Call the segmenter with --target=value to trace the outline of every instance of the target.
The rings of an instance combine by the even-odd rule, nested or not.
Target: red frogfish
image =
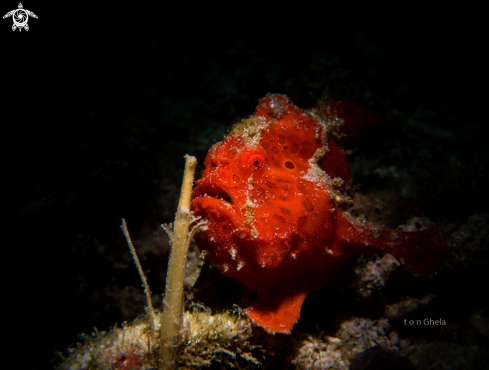
[[[269,94],[259,102],[254,115],[234,125],[223,141],[212,146],[205,160],[206,167],[193,192],[191,207],[194,215],[208,221],[208,229],[195,236],[199,249],[207,251],[207,257],[220,272],[239,281],[247,289],[256,292],[257,298],[245,312],[251,319],[270,333],[289,333],[299,318],[302,304],[307,294],[322,288],[339,272],[348,257],[355,254],[385,252],[392,254],[410,271],[420,273],[433,272],[437,266],[445,245],[440,234],[432,230],[415,232],[397,231],[385,227],[358,221],[348,213],[351,189],[349,165],[341,146],[340,126],[343,121],[330,116],[327,103],[321,103],[318,109],[307,112],[295,106],[283,95]]]

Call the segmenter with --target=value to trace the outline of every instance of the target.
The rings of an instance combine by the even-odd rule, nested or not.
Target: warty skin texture
[[[385,227],[356,221],[347,211],[350,202],[351,182],[348,162],[341,147],[339,128],[342,121],[331,117],[328,105],[323,103],[314,112],[306,112],[293,105],[285,96],[270,94],[260,101],[253,116],[236,124],[224,140],[211,148],[205,160],[206,168],[193,191],[192,212],[209,222],[208,229],[195,237],[200,249],[207,251],[208,258],[220,272],[237,280],[248,289],[257,293],[257,299],[245,312],[256,323],[270,332],[288,333],[299,318],[301,306],[307,294],[323,287],[338,273],[349,256],[362,253],[388,252],[395,256],[411,272],[428,273],[435,270],[444,250],[443,237],[433,229],[419,232],[397,232]]]

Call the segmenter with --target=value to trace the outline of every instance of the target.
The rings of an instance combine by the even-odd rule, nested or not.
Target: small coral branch
[[[182,324],[183,307],[183,292],[185,271],[189,246],[192,238],[195,233],[205,227],[203,222],[198,223],[189,233],[190,224],[198,219],[192,217],[190,210],[190,203],[194,177],[197,162],[195,157],[186,155],[186,164],[179,202],[173,229],[168,225],[161,225],[170,236],[171,250],[168,268],[164,301],[164,310],[161,317],[160,344],[159,359],[158,369],[175,369],[178,359],[178,354],[180,347],[181,337],[180,332]]]
[[[151,340],[150,349],[156,344],[155,331],[155,313],[152,305],[151,296],[151,292],[145,275],[138,258],[134,247],[128,231],[126,222],[124,218],[122,218],[122,223],[121,228],[129,248],[143,284],[147,302],[147,306],[146,310],[149,317],[151,331],[150,340]]]
[[[240,317],[236,319],[228,314],[213,316],[209,313],[201,314],[183,313],[183,292],[187,257],[191,240],[196,232],[207,229],[207,222],[193,216],[190,210],[190,202],[197,159],[186,154],[186,164],[180,198],[174,224],[162,225],[170,238],[171,250],[168,268],[163,313],[155,313],[151,303],[151,292],[128,231],[126,222],[123,218],[121,227],[143,284],[147,301],[147,311],[149,326],[145,319],[139,319],[127,327],[115,328],[108,334],[97,335],[95,340],[85,337],[86,344],[73,351],[60,365],[58,369],[80,370],[112,368],[116,369],[154,368],[156,361],[152,354],[159,350],[158,369],[176,369],[183,340],[186,348],[183,354],[183,361],[195,365],[196,361],[203,364],[210,364],[212,359],[216,358],[216,353],[223,350],[223,343],[215,343],[216,350],[204,352],[194,346],[202,342],[209,342],[205,347],[213,348],[213,341],[205,330],[209,330],[220,338],[224,338],[220,331],[236,338],[236,351],[243,340],[246,345],[246,339],[252,334],[249,321]],[[241,351],[245,360],[257,362],[251,354]],[[155,336],[160,331],[159,348]],[[201,333],[206,339],[200,338]],[[229,346],[229,339],[225,346]],[[234,359],[235,354],[230,352]],[[191,329],[196,329],[198,333]]]

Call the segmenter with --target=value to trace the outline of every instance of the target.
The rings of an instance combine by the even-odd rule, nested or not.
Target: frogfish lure
[[[424,230],[415,232],[397,231],[381,226],[358,221],[348,213],[351,202],[351,183],[349,165],[341,146],[340,126],[343,121],[329,114],[328,103],[321,103],[309,113],[293,105],[284,95],[269,94],[259,102],[254,115],[235,124],[223,141],[212,146],[205,160],[205,169],[193,192],[191,207],[194,214],[208,221],[208,229],[195,236],[200,250],[206,250],[208,258],[220,272],[239,281],[244,287],[257,293],[257,299],[245,312],[252,320],[269,332],[289,333],[299,318],[302,304],[308,294],[325,286],[340,270],[348,257],[357,254],[383,252],[390,253],[410,271],[417,273],[429,273],[436,270],[444,247],[443,236],[435,230]]]

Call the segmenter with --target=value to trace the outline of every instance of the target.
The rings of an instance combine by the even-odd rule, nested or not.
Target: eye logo
[[[22,28],[24,28],[27,32],[29,29],[29,27],[27,23],[29,18],[29,16],[33,17],[37,19],[38,17],[32,12],[25,9],[23,9],[23,5],[19,2],[18,8],[7,13],[3,18],[4,19],[8,17],[12,16],[13,21],[14,23],[12,27],[12,31],[14,31],[18,28],[20,33]]]

